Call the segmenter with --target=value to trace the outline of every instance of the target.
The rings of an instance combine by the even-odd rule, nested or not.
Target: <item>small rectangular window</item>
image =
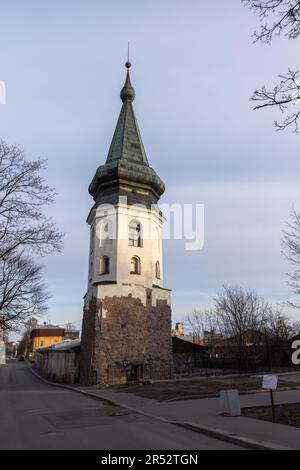
[[[90,253],[92,254],[94,250],[95,234],[95,228],[94,226],[91,230],[90,237]]]
[[[109,257],[105,256],[103,256],[100,261],[100,275],[105,275],[110,273],[110,261]]]

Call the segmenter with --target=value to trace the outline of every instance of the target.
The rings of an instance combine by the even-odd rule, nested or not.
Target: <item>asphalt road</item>
[[[0,366],[0,449],[75,449],[122,450],[181,449],[194,450],[207,449],[239,449],[239,447],[187,430],[127,411],[121,408],[111,406],[99,400],[90,398],[68,390],[54,387],[46,384],[32,374],[29,364],[16,361],[10,361],[5,365]]]

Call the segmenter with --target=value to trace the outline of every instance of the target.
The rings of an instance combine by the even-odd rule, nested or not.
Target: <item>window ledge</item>
[[[109,280],[103,280],[105,281],[94,282],[93,284],[94,286],[101,285],[106,285],[117,284],[117,281]]]

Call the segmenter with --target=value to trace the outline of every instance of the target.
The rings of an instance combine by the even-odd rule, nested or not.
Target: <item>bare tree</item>
[[[212,343],[214,338],[217,334],[217,325],[216,316],[214,311],[210,309],[194,309],[193,314],[188,314],[186,319],[192,333],[194,340],[198,341],[203,341],[208,333]],[[213,344],[209,344],[212,346]]]
[[[255,290],[248,289],[244,289],[238,285],[232,286],[225,285],[222,292],[214,299],[215,303],[216,313],[220,329],[226,337],[234,337],[238,338],[238,341],[245,341],[245,334],[250,330],[258,330],[261,326],[264,320],[268,305],[264,300],[259,297]]]
[[[276,366],[277,367],[286,365],[290,362],[289,351],[289,340],[296,334],[295,331],[296,325],[292,323],[290,318],[283,314],[283,312],[275,306],[270,305],[264,324],[264,331],[265,343],[262,351],[263,355],[263,363],[269,366],[269,370],[272,370],[272,367]]]
[[[291,322],[290,318],[285,315],[276,307],[270,306],[269,311],[266,315],[264,326],[265,330],[268,334],[270,338],[273,342],[277,343],[288,340],[289,338],[293,336],[294,332],[294,326]]]
[[[19,344],[17,352],[18,356],[23,355],[24,355],[28,356],[31,351],[31,332],[33,329],[38,327],[38,322],[36,318],[32,317],[27,320],[24,325],[22,338]]]
[[[7,145],[4,141],[0,141],[0,323],[6,328],[12,328],[18,326],[30,316],[40,314],[45,311],[46,301],[48,297],[41,281],[41,267],[34,261],[34,255],[40,256],[62,250],[62,235],[51,220],[44,215],[44,207],[54,202],[55,191],[46,184],[40,173],[45,167],[45,161],[40,159],[32,162],[26,161],[23,152],[19,147]]]
[[[253,33],[254,42],[261,42],[266,44],[270,44],[275,36],[284,35],[290,39],[298,39],[300,32],[300,1],[296,0],[243,0],[241,1],[258,15],[261,23],[261,28]],[[290,69],[287,73],[279,75],[279,83],[272,88],[268,89],[264,86],[262,88],[255,91],[251,99],[255,102],[255,110],[265,108],[277,108],[283,113],[288,113],[281,123],[275,120],[275,126],[277,130],[283,130],[292,125],[295,132],[298,132],[300,111],[292,108],[300,101],[300,78],[299,71]]]
[[[288,274],[289,285],[290,285],[294,293],[298,295],[300,294],[300,213],[293,208],[291,215],[291,220],[287,224],[286,228],[283,232],[282,242],[283,248],[283,254],[290,263],[295,266],[294,272]],[[295,307],[300,308],[300,305],[293,302],[288,302]]]
[[[26,161],[22,150],[16,146],[10,146],[0,140],[0,259],[3,259],[18,248],[29,249],[40,255],[62,250],[62,236],[53,223],[43,212],[44,207],[54,202],[55,191],[46,184],[40,173],[46,166],[45,160],[38,159],[32,162]]]
[[[297,336],[300,335],[300,322],[298,321],[292,323],[292,334],[293,336]]]
[[[259,31],[255,31],[253,35],[255,42],[260,41],[269,44],[273,40],[274,36],[279,36],[283,33],[290,39],[296,39],[300,33],[300,25],[299,21],[300,17],[300,0],[242,0],[242,2],[257,14],[261,22],[261,26]]]
[[[12,329],[23,324],[24,320],[33,315],[42,315],[46,310],[46,302],[49,298],[41,281],[41,266],[37,265],[30,259],[25,257],[23,254],[18,253],[10,256],[0,262],[0,310],[2,313],[0,322],[5,326],[5,329]]]
[[[237,359],[240,369],[246,365],[246,356],[247,345],[251,335],[251,339],[256,345],[256,340],[255,336],[261,331],[269,308],[268,304],[262,299],[258,295],[254,290],[244,289],[239,286],[227,286],[225,285],[222,292],[215,298],[215,309],[218,321],[219,330],[225,338],[229,339],[232,346],[236,348],[237,352]]]
[[[75,329],[74,324],[70,322],[68,323],[66,323],[65,328],[65,332],[68,332],[69,333],[74,331]]]

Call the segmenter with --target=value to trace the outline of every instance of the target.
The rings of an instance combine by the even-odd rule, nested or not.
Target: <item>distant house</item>
[[[223,340],[223,335],[214,330],[210,330],[212,331],[204,331],[203,340],[203,344],[206,346],[212,347],[218,343]]]
[[[184,323],[176,323],[174,329],[172,329],[172,336],[181,337],[185,335],[185,330]]]
[[[69,330],[70,329],[65,329],[65,333],[64,338],[66,340],[74,340],[79,339],[80,333],[80,331],[78,330],[73,329]]]
[[[44,324],[44,325],[33,329],[30,334],[31,344],[31,352],[35,353],[38,348],[44,347],[48,347],[54,344],[63,340],[65,336],[65,329],[57,326]]]
[[[19,344],[19,341],[7,341],[6,344],[6,356],[12,358],[18,357],[17,356],[17,352]]]
[[[186,373],[191,373],[194,368],[200,368],[204,366],[207,348],[195,341],[189,336],[177,337],[179,336],[173,336],[172,339],[173,352],[174,372],[179,374]]]
[[[264,346],[266,342],[266,332],[248,328],[242,335],[236,335],[229,338],[225,338],[220,340],[216,345],[222,346],[220,345],[229,346],[234,346],[242,344],[246,347],[257,346]]]

